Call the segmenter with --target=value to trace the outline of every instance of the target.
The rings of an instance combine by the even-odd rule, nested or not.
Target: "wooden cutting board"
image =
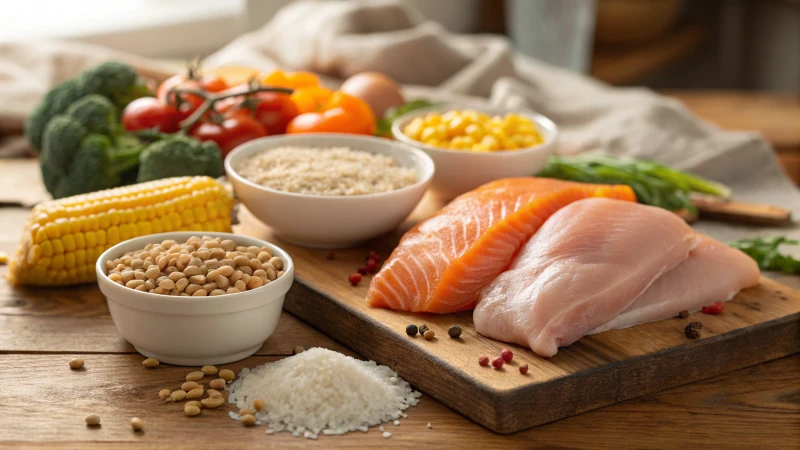
[[[470,312],[445,315],[407,313],[368,307],[364,300],[370,277],[354,288],[346,279],[362,265],[369,249],[388,256],[404,232],[418,220],[429,216],[441,206],[427,197],[398,232],[359,248],[334,252],[334,259],[328,259],[330,251],[301,248],[281,241],[242,208],[237,232],[277,242],[291,254],[296,265],[296,282],[283,304],[286,310],[369,359],[390,367],[415,387],[478,423],[498,433],[510,433],[672,387],[689,383],[798,352],[800,348],[800,293],[764,277],[759,286],[745,290],[728,303],[723,313],[717,316],[696,313],[685,319],[676,318],[582,338],[550,359],[543,359],[527,349],[481,337],[474,329]],[[506,346],[514,351],[514,359],[501,370],[479,366],[477,360],[482,354],[494,358]],[[437,335],[429,342],[419,336],[412,338],[405,335],[405,326],[411,323],[428,325]],[[691,321],[702,321],[701,339],[691,340],[684,335],[684,327]],[[459,325],[464,329],[461,339],[451,339],[446,332],[451,325]],[[520,374],[517,367],[527,363],[530,369],[527,375]]]

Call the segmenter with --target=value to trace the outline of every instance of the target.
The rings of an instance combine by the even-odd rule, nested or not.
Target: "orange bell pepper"
[[[316,86],[320,85],[319,77],[314,73],[303,71],[293,72],[284,72],[280,70],[276,70],[262,77],[260,81],[262,85],[295,89]]]
[[[376,119],[372,110],[366,102],[354,96],[341,92],[336,92],[320,87],[308,87],[295,90],[291,96],[301,113],[290,122],[287,127],[287,133],[342,133],[375,135],[376,129]]]

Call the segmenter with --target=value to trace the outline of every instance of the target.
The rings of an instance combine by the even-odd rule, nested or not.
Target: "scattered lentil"
[[[480,356],[478,360],[480,366],[488,366],[490,361],[488,357],[486,356]]]
[[[527,373],[529,369],[529,365],[528,364],[524,364],[519,367],[519,372],[524,375],[525,374]]]
[[[246,414],[241,417],[242,424],[247,427],[250,427],[256,424],[256,419],[254,415],[250,414]]]
[[[197,388],[193,389],[186,393],[186,399],[194,399],[201,398],[204,392],[204,390],[201,386]]]
[[[435,336],[435,332],[432,330],[426,330],[423,335],[424,339],[429,340],[433,339]]]
[[[170,393],[169,389],[164,389],[160,391],[159,392],[159,397],[163,399],[169,398],[170,397]]]
[[[264,400],[260,399],[256,399],[253,403],[254,409],[258,411],[262,411],[265,407],[265,403]]]
[[[156,359],[152,358],[148,358],[143,361],[142,360],[142,365],[147,368],[152,368],[156,367],[161,363]]]
[[[413,324],[409,324],[406,328],[406,334],[409,336],[416,336],[418,332],[418,328],[417,326]]]
[[[222,393],[216,389],[209,389],[206,391],[209,398],[215,397],[219,396],[220,398],[222,395]],[[224,380],[222,380],[223,382],[224,384]]]
[[[200,371],[193,371],[186,375],[186,381],[196,381],[200,380],[204,377],[204,373]]]
[[[218,378],[213,380],[209,383],[209,387],[216,390],[217,389],[223,389],[225,386],[225,380],[221,378]]]
[[[497,357],[491,361],[492,366],[496,369],[501,369],[503,366],[505,361],[504,360],[502,357]]]
[[[513,353],[510,349],[506,348],[501,351],[501,355],[502,359],[506,362],[510,362],[513,358]]]
[[[215,395],[205,399],[200,400],[200,402],[205,408],[212,409],[217,408],[225,402],[224,398],[220,395]]]
[[[305,348],[301,346],[295,346],[292,351],[292,355],[296,355],[305,351]]]
[[[691,339],[696,339],[700,337],[700,331],[702,328],[702,323],[698,322],[691,322],[686,326],[684,331],[686,336]]]
[[[137,417],[135,417],[131,419],[131,425],[133,430],[137,432],[143,430],[145,424],[143,420]]]
[[[678,317],[683,318],[687,318],[690,314],[688,310],[682,310],[680,311],[679,312]]]
[[[224,369],[219,372],[219,377],[226,381],[226,382],[231,381],[235,378],[235,377],[234,373],[230,370],[228,369]]]
[[[187,393],[193,389],[200,387],[200,386],[201,385],[194,381],[187,381],[181,385],[181,389],[187,392]]]
[[[188,416],[196,416],[200,414],[201,413],[201,409],[194,405],[190,405],[188,404],[184,406],[184,413]]]
[[[85,363],[83,359],[81,358],[75,358],[69,361],[69,367],[74,370],[77,370],[83,368]]]
[[[186,397],[186,392],[182,390],[175,390],[177,391],[173,391],[170,395],[170,399],[173,401],[181,401],[185,399]]]
[[[450,337],[455,339],[460,337],[462,333],[462,329],[459,325],[454,325],[448,328],[448,334]]]
[[[85,421],[88,426],[96,426],[100,424],[100,416],[96,414],[90,414],[85,417]]]

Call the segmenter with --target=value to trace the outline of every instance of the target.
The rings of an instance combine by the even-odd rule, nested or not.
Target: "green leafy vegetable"
[[[376,134],[379,136],[391,136],[391,128],[394,121],[406,113],[419,109],[430,107],[436,104],[424,99],[417,99],[396,107],[388,109],[385,113],[383,118],[379,119],[377,123],[377,130]]]
[[[790,245],[797,245],[799,241],[780,236],[782,237],[759,237],[751,239],[744,239],[733,241],[728,244],[732,247],[738,249],[745,253],[756,261],[761,269],[772,271],[778,271],[790,274],[796,274],[800,273],[800,261],[789,255],[779,253],[778,247],[783,244]]]
[[[612,157],[597,153],[589,153],[581,155],[568,157],[551,156],[546,165],[536,176],[597,184],[625,184],[633,189],[639,202],[674,211],[685,209],[694,214],[696,210],[690,201],[689,194],[693,192],[724,197],[730,196],[730,190],[724,185],[652,162],[630,158]]]
[[[149,90],[133,68],[125,64],[113,61],[107,61],[85,71],[76,78],[69,79],[53,87],[35,108],[25,125],[25,134],[33,149],[38,152],[42,150],[44,131],[49,121],[57,115],[65,113],[70,106],[81,98],[88,95],[97,94],[107,98],[120,111],[131,101],[139,97],[150,95]]]

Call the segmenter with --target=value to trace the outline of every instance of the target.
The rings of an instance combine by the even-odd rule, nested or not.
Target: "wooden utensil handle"
[[[730,222],[745,223],[750,224],[772,226],[785,226],[791,223],[791,211],[787,209],[771,205],[739,202],[738,201],[704,198],[692,198],[692,202],[697,209],[700,218]]]

